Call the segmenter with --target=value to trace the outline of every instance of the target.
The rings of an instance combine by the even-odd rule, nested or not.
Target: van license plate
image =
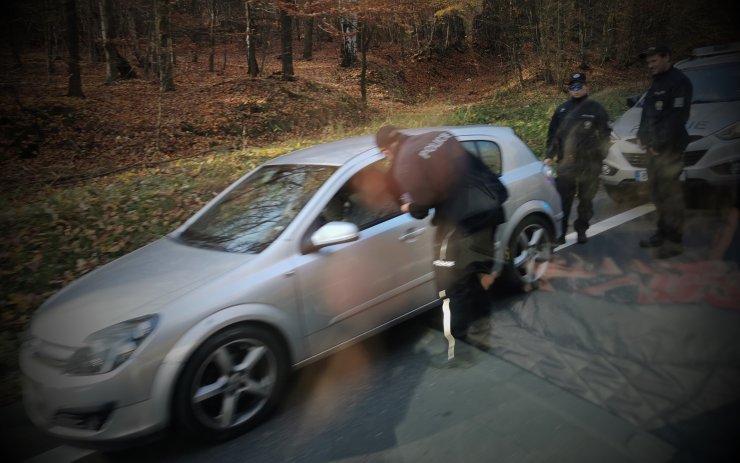
[[[635,172],[635,181],[640,182],[644,182],[648,181],[648,175],[646,170],[639,170]]]

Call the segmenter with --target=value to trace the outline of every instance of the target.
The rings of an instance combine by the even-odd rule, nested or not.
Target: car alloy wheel
[[[544,219],[536,216],[528,216],[517,226],[509,242],[507,277],[515,286],[525,291],[536,287],[538,282],[545,272],[552,257],[552,248],[553,244],[552,233]]]
[[[231,438],[252,428],[268,415],[278,400],[289,369],[286,355],[282,345],[271,332],[256,326],[245,325],[227,329],[212,336],[197,350],[188,362],[181,377],[176,395],[176,410],[186,429],[209,440],[221,440]]]

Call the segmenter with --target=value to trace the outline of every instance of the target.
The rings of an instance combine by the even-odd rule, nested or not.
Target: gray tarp
[[[707,253],[707,235],[713,229],[700,220],[687,230],[691,239],[683,256],[665,262],[652,259],[646,251],[637,248],[630,226],[592,238],[588,245],[571,247],[559,252],[548,270],[543,287],[523,297],[494,298],[492,315],[478,320],[474,329],[473,341],[483,348],[577,395],[646,430],[650,430],[676,444],[697,448],[696,456],[739,454],[735,436],[740,436],[740,272],[734,265],[703,260]]]

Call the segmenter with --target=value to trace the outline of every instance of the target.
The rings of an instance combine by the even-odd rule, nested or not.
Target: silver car
[[[684,153],[684,169],[682,177],[687,187],[729,187],[740,181],[740,43],[730,47],[707,47],[694,50],[693,57],[676,63],[675,67],[683,71],[693,84],[693,99],[687,129],[691,140]],[[636,136],[641,116],[643,95],[632,108],[625,112],[613,125],[612,144],[603,165],[601,179],[606,191],[613,200],[621,201],[645,185],[647,180],[647,154],[638,144]]]
[[[428,218],[420,221],[399,212],[396,201],[385,191],[383,177],[389,165],[370,135],[304,149],[275,158],[242,177],[174,232],[75,281],[48,300],[34,316],[20,354],[25,408],[34,423],[49,434],[87,444],[119,443],[163,430],[175,423],[204,438],[218,440],[244,432],[266,417],[276,403],[291,371],[438,304],[432,265],[433,228]],[[560,235],[561,201],[542,165],[510,128],[483,126],[446,128],[501,175],[511,194],[505,205],[508,221],[498,229],[502,259],[507,259],[506,276],[516,285],[531,285],[539,279],[551,257],[552,237]]]

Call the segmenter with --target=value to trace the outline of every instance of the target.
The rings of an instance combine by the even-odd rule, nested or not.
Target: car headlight
[[[106,373],[112,371],[127,360],[148,336],[152,333],[158,322],[158,315],[151,315],[116,324],[92,334],[85,339],[85,345],[77,350],[69,359],[65,368],[65,373],[71,375],[93,375]]]
[[[717,137],[724,140],[730,140],[740,138],[740,122],[737,122],[725,128],[716,133]]]

